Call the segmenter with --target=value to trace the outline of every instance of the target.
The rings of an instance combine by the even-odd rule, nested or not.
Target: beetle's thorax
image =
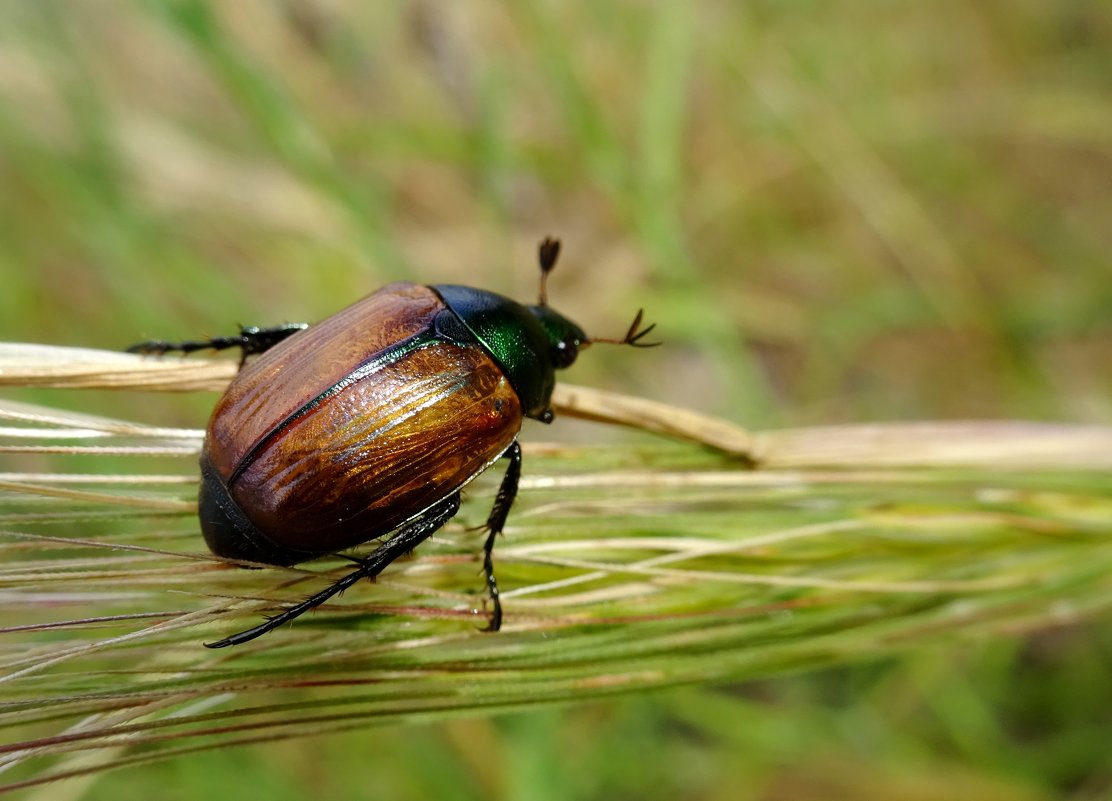
[[[566,342],[569,330],[583,334],[575,325],[547,307],[528,307],[499,294],[462,285],[436,285],[431,288],[502,368],[520,398],[524,415],[547,422],[552,416],[550,404],[555,381],[554,370],[569,365]],[[538,308],[545,314],[537,313]]]

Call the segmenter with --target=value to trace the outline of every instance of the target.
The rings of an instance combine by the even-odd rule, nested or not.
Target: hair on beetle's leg
[[[241,349],[240,367],[242,367],[248,356],[261,353],[292,335],[308,327],[306,323],[286,323],[281,325],[267,328],[252,326],[241,327],[239,335],[210,338],[206,340],[175,342],[156,340],[138,343],[127,348],[127,352],[139,354],[161,355],[171,352],[186,354],[202,350],[223,350],[237,347]]]
[[[204,644],[210,648],[219,648],[248,642],[294,619],[316,607],[365,578],[373,578],[399,557],[413,550],[433,533],[444,525],[459,510],[460,496],[458,491],[428,509],[419,517],[411,521],[400,529],[387,541],[366,557],[353,559],[359,564],[358,568],[326,588],[301,602],[269,618],[260,625],[218,641]]]
[[[502,532],[511,507],[515,500],[521,475],[522,457],[521,448],[516,438],[501,456],[509,460],[509,464],[504,475],[486,524],[488,534],[484,547],[484,570],[489,598],[492,604],[492,611],[490,621],[484,631],[496,632],[500,629],[502,621],[502,609],[493,564],[493,550],[496,539]]]

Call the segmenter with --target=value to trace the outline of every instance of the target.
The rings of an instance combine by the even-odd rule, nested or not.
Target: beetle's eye
[[[575,362],[578,354],[578,344],[562,340],[556,343],[552,351],[552,358],[554,367],[558,369],[563,369],[568,367]]]

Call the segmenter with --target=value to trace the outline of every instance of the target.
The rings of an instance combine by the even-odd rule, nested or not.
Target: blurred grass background
[[[388,2],[369,4],[290,1],[0,4],[0,339],[118,348],[137,340],[227,333],[234,325],[320,319],[391,279],[470,283],[529,299],[535,294],[534,245],[546,233],[564,239],[564,260],[551,285],[553,303],[595,333],[620,335],[636,307],[645,306],[668,346],[645,353],[592,350],[568,378],[718,413],[755,428],[844,421],[987,417],[1112,423],[1112,11],[1084,2],[881,3]],[[561,710],[364,732],[221,752],[101,776],[57,798],[194,798],[230,792],[285,798],[953,798],[1104,798],[1110,790],[1112,625],[1101,623],[860,667],[727,687],[694,688]],[[166,425],[202,425],[213,398],[82,393],[80,409]],[[622,436],[564,424],[544,435]],[[13,392],[11,396],[64,405],[60,392]]]

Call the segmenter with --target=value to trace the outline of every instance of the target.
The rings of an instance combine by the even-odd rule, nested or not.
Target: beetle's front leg
[[[186,354],[201,350],[222,350],[237,347],[241,349],[241,368],[248,356],[262,353],[292,335],[308,327],[307,323],[286,323],[281,325],[267,328],[262,328],[255,326],[242,326],[238,335],[212,338],[207,340],[176,342],[154,340],[138,343],[126,349],[129,353],[162,355],[169,352],[178,352]]]
[[[492,603],[492,612],[490,622],[484,630],[494,632],[500,630],[502,619],[502,609],[493,566],[493,550],[496,538],[501,534],[511,507],[516,497],[521,474],[522,454],[520,446],[516,438],[502,455],[510,461],[504,475],[486,524],[488,534],[484,547],[484,569],[489,597]]]

